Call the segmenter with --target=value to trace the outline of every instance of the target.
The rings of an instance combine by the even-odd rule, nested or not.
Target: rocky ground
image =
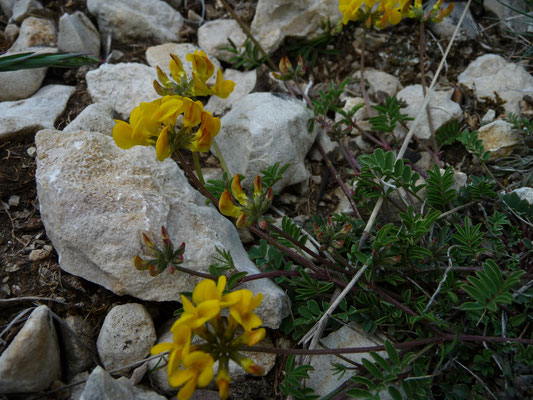
[[[0,73],[0,353],[0,398],[95,399],[104,384],[125,398],[146,399],[173,398],[163,370],[145,373],[155,362],[138,364],[156,341],[164,341],[179,292],[192,290],[194,279],[164,275],[153,279],[131,267],[131,258],[139,252],[139,232],[166,225],[175,241],[187,242],[186,264],[189,268],[206,271],[217,246],[230,250],[240,271],[258,271],[246,254],[254,239],[239,237],[237,230],[194,191],[172,160],[158,163],[151,148],[117,149],[110,136],[116,118],[126,120],[133,106],[157,97],[152,88],[156,64],[166,69],[169,52],[184,57],[199,47],[207,52],[217,68],[223,68],[225,78],[236,81],[236,90],[225,102],[212,97],[205,107],[223,119],[218,142],[231,170],[250,177],[274,162],[291,163],[274,204],[287,214],[304,220],[311,214],[347,210],[333,179],[327,180],[326,168],[313,144],[319,131],[307,132],[308,111],[301,101],[291,99],[283,86],[270,77],[265,66],[248,71],[232,69],[226,50],[228,36],[239,46],[246,37],[219,1],[141,0],[100,1],[96,0],[40,1],[0,0],[0,52],[57,51],[85,52],[99,56],[104,63],[72,69],[46,68]],[[440,88],[430,103],[436,128],[453,118],[477,130],[495,159],[509,154],[520,142],[504,118],[510,112],[530,116],[532,83],[527,39],[506,29],[525,30],[516,17],[503,26],[493,12],[506,19],[508,10],[487,1],[473,4],[460,39],[454,45],[440,80]],[[301,1],[303,9],[281,0],[276,3],[234,0],[229,3],[277,63],[282,56],[310,51],[306,60],[311,97],[348,76],[358,77],[361,43],[355,23],[321,45],[305,40],[320,30],[318,22],[326,17],[339,18],[336,1]],[[371,34],[367,44],[367,78],[372,101],[380,102],[388,95],[397,95],[407,106],[404,112],[414,115],[421,104],[417,27],[408,21],[396,27]],[[258,379],[236,375],[231,398],[283,398],[278,386],[283,377],[284,359],[271,356],[260,360],[270,372]],[[260,315],[269,331],[269,342],[278,347],[290,345],[277,329],[289,310],[285,293],[268,281],[249,286],[252,291],[266,294]],[[425,60],[427,79],[431,79],[450,37],[449,26],[430,27]],[[457,145],[442,154],[443,161],[468,174],[477,169],[464,149]],[[429,168],[428,153],[423,150],[429,135],[426,119],[417,131],[411,155],[420,168]],[[347,141],[355,156],[373,150],[373,144],[355,136]],[[217,160],[208,153],[200,157],[207,176],[220,176]],[[361,100],[358,84],[348,85],[343,96],[351,107]],[[344,166],[333,143],[322,137],[322,142],[342,171]],[[110,371],[119,369],[120,379],[114,379],[96,364]],[[200,391],[197,398],[211,398],[213,391]],[[459,15],[465,3],[458,3],[455,10]],[[295,17],[305,14],[305,23]],[[61,389],[71,382],[79,385]]]

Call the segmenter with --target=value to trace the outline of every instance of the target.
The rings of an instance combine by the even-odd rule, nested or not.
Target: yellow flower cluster
[[[254,180],[254,191],[251,199],[247,196],[241,186],[239,174],[235,174],[231,184],[231,192],[240,205],[239,207],[233,203],[230,192],[227,190],[223,192],[219,200],[219,209],[222,214],[236,218],[236,226],[242,228],[252,224],[258,223],[261,225],[266,222],[263,215],[271,205],[273,197],[273,190],[271,186],[263,193],[261,180],[258,175]]]
[[[219,132],[221,125],[220,120],[204,109],[201,101],[194,100],[194,96],[216,95],[223,98],[227,98],[233,90],[235,83],[231,81],[224,81],[220,69],[217,75],[217,80],[214,86],[207,86],[206,81],[214,74],[214,67],[207,57],[205,53],[197,51],[193,54],[188,54],[187,58],[193,65],[193,79],[189,82],[180,60],[177,56],[171,54],[170,68],[172,77],[180,83],[173,83],[157,66],[158,76],[164,86],[154,83],[156,89],[163,97],[147,103],[142,103],[133,109],[130,115],[129,122],[115,120],[116,124],[113,130],[113,137],[118,147],[128,149],[136,145],[155,146],[158,160],[162,161],[170,156],[175,149],[185,149],[195,152],[205,152],[210,149],[212,140]],[[178,116],[182,116],[181,124],[178,124]]]
[[[170,351],[167,368],[169,383],[175,387],[183,386],[178,393],[178,400],[186,400],[190,398],[197,387],[205,387],[214,377],[213,365],[215,361],[219,361],[218,372],[215,381],[219,389],[220,398],[225,399],[229,396],[229,359],[233,360],[239,364],[248,372],[258,375],[263,375],[263,368],[238,352],[244,346],[253,346],[265,337],[265,328],[259,328],[262,324],[261,319],[253,312],[263,299],[262,293],[255,296],[251,291],[244,289],[224,294],[226,283],[226,276],[220,276],[217,283],[209,279],[201,281],[194,289],[192,295],[192,303],[186,296],[181,296],[184,311],[172,327],[173,342],[156,344],[151,350],[152,355]],[[191,339],[197,334],[205,342],[198,345],[191,345]],[[221,317],[221,310],[229,307],[229,318]],[[243,333],[237,336],[236,333],[239,326],[243,328]]]
[[[422,0],[415,0],[412,6],[410,0],[339,0],[339,9],[343,15],[343,23],[346,24],[350,21],[364,21],[367,28],[373,26],[379,29],[383,29],[389,25],[395,25],[399,23],[402,18],[415,18],[424,21],[440,22],[452,12],[454,6],[452,2],[446,9],[441,9],[443,0],[437,1],[429,13],[425,15],[422,5]]]

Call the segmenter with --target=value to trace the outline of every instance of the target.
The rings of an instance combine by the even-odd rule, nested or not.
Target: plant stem
[[[205,182],[201,168],[200,162],[199,161],[198,152],[193,152],[192,154],[193,158],[193,162],[199,179],[202,184],[205,185]]]
[[[373,111],[370,107],[370,100],[367,93],[366,88],[366,84],[364,72],[365,72],[365,54],[367,27],[366,29],[366,25],[363,29],[363,33],[361,43],[361,47],[360,70],[360,86],[363,98],[365,102],[365,106],[370,119],[373,115]]]
[[[225,160],[215,139],[213,137],[212,144],[213,148],[214,148],[222,168],[227,174],[228,176],[232,176],[231,175],[227,166],[225,162]]]

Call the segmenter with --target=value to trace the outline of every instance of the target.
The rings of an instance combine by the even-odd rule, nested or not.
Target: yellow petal
[[[205,279],[198,283],[195,287],[193,291],[192,298],[194,303],[198,305],[204,301],[211,300],[219,300],[218,292],[216,285],[214,281],[210,279]]]
[[[181,83],[181,79],[182,77],[186,77],[186,74],[181,61],[176,55],[172,54],[170,54],[171,60],[169,63],[169,67],[170,71],[172,77],[177,84]]]
[[[194,324],[199,326],[206,322],[210,320],[219,314],[220,310],[219,300],[208,300],[199,304],[197,308],[198,316],[197,322],[198,323]]]
[[[180,400],[189,400],[192,396],[193,395],[196,388],[196,379],[191,379],[182,389],[178,392],[177,399]],[[170,379],[169,382],[170,384]]]
[[[219,200],[218,206],[220,211],[223,215],[229,216],[237,218],[242,214],[242,209],[234,205],[233,201],[231,199],[229,191],[225,190],[222,194]]]
[[[234,196],[241,205],[247,204],[246,203],[248,199],[243,190],[241,186],[239,173],[237,173],[232,181],[231,185],[231,189]]]
[[[168,351],[172,350],[176,347],[174,343],[160,343],[153,346],[150,351],[151,355],[154,355],[162,353]]]
[[[232,306],[238,302],[240,301],[241,295],[238,291],[236,292],[232,292],[227,294],[223,296],[220,303],[220,307],[222,308],[226,308]]]
[[[194,371],[190,369],[181,369],[171,376],[169,376],[169,383],[170,385],[175,387],[183,385],[186,382],[192,379],[194,381],[195,381],[194,377],[196,375]]]
[[[116,124],[113,130],[113,138],[117,146],[123,149],[129,149],[137,144],[133,138],[133,129],[131,125],[123,121],[115,120]]]
[[[167,158],[171,156],[171,150],[168,141],[168,127],[165,127],[161,132],[157,140],[156,145],[156,154],[157,158],[159,161],[163,161]]]

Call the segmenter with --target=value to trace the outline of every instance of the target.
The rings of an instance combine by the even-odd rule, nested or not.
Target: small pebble
[[[45,251],[52,252],[53,248],[52,245],[46,244],[48,245],[44,245],[43,248]]]
[[[36,154],[36,148],[33,146],[30,147],[26,150],[28,151],[26,151],[29,156],[32,157]]]
[[[14,42],[19,34],[20,28],[15,24],[12,23],[7,25],[4,31],[5,37],[9,42]]]
[[[495,110],[491,109],[490,108],[482,118],[481,120],[481,124],[482,126],[490,123],[494,121],[496,114]]]
[[[19,205],[20,201],[20,196],[16,195],[11,195],[8,201],[9,206],[13,206],[15,207]]]
[[[51,253],[43,249],[34,249],[36,250],[32,250],[29,256],[29,261],[31,262],[35,262],[44,260],[49,257],[50,254]]]

